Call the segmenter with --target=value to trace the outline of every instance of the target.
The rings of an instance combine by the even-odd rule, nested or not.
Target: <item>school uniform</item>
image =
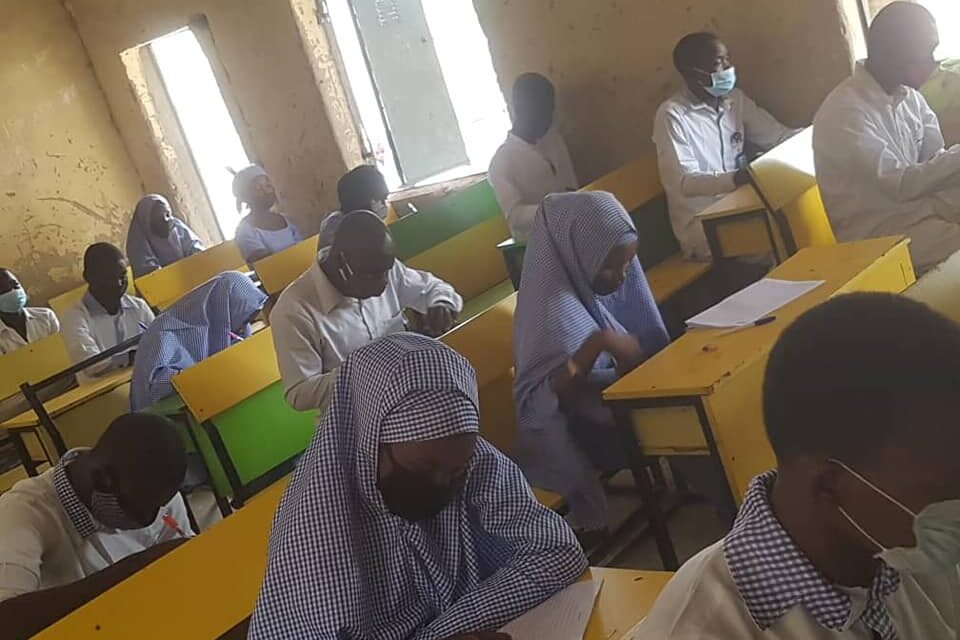
[[[171,230],[164,236],[159,236],[154,233],[151,223],[153,207],[158,203],[169,204],[165,197],[155,194],[150,194],[141,199],[136,206],[128,232],[126,244],[126,254],[135,277],[141,277],[156,270],[204,250],[204,246],[194,232],[181,220],[173,217]]]
[[[277,253],[299,242],[303,239],[296,226],[284,216],[287,223],[283,229],[276,230],[262,229],[253,224],[249,217],[245,217],[238,225],[234,239],[244,259],[248,264],[252,264],[254,256],[259,254],[260,258]]]
[[[28,344],[59,332],[60,326],[57,316],[51,309],[40,307],[26,307],[22,310],[26,316],[26,329],[27,339],[25,340],[17,331],[0,320],[0,355],[10,353]]]
[[[116,315],[110,315],[88,290],[80,300],[66,311],[63,322],[63,333],[68,352],[73,362],[78,363],[113,347],[145,331],[154,320],[154,314],[147,303],[142,299],[125,294],[121,297],[119,310]],[[89,368],[79,374],[80,378],[89,379],[130,365],[130,352],[136,351],[136,346],[127,351]]]

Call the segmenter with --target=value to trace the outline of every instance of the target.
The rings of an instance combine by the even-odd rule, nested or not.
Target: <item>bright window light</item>
[[[960,58],[960,0],[923,0],[923,4],[935,15],[940,29],[941,45],[937,53],[938,59]]]

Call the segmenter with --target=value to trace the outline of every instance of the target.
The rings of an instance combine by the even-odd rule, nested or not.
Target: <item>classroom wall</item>
[[[727,41],[739,72],[741,88],[786,123],[795,126],[808,125],[824,96],[851,71],[853,58],[849,36],[848,0],[701,0],[606,0],[597,3],[578,0],[473,0],[487,37],[500,83],[507,97],[514,78],[524,71],[538,71],[552,78],[558,89],[559,124],[567,139],[582,183],[588,181],[651,149],[652,119],[660,102],[681,86],[670,59],[674,44],[686,33],[702,30],[716,31]]]
[[[0,264],[15,269],[36,304],[79,284],[82,253],[89,244],[98,240],[124,244],[130,209],[140,191],[140,181],[103,98],[88,57],[68,15],[59,0],[0,0],[0,149]]]

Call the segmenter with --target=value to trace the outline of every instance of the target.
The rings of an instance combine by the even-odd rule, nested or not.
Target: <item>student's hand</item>
[[[737,171],[734,175],[734,182],[737,187],[745,185],[750,183],[750,178],[748,169],[742,168]]]
[[[470,633],[460,634],[448,638],[445,640],[511,640],[511,636],[500,632],[481,631]]]
[[[428,309],[423,325],[425,333],[431,337],[435,338],[441,336],[452,328],[457,318],[457,313],[451,308],[445,305],[438,305]]]
[[[605,351],[609,353],[616,359],[618,371],[622,374],[634,369],[646,359],[642,348],[636,337],[628,333],[623,333],[611,330],[605,330],[601,334]]]

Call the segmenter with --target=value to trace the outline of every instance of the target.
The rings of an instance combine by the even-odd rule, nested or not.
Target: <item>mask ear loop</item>
[[[856,471],[846,464],[836,459],[830,458],[828,462],[836,464],[862,483],[916,519],[916,514],[904,504],[883,490],[878,487],[864,476]],[[838,505],[838,510],[844,517],[855,529],[875,546],[882,551],[888,550],[882,544],[865,530],[843,507]]]

